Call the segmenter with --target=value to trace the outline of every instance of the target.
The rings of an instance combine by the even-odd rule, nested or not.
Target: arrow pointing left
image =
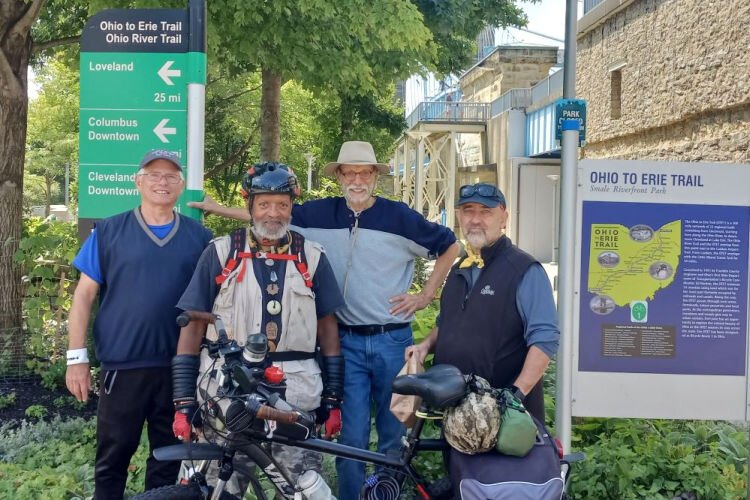
[[[170,120],[165,118],[161,120],[153,130],[153,131],[157,136],[163,143],[169,143],[169,139],[165,135],[175,135],[177,132],[175,127],[166,127]]]
[[[173,77],[181,77],[181,70],[177,69],[171,69],[171,67],[174,62],[175,61],[169,60],[164,63],[164,64],[157,72],[160,77],[167,85],[172,86],[175,84],[171,79]]]

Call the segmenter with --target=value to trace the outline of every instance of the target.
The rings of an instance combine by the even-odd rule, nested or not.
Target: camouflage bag
[[[452,448],[465,454],[472,455],[489,451],[495,447],[500,426],[500,412],[490,384],[484,379],[474,375],[469,375],[467,380],[470,391],[457,406],[447,409],[444,414],[443,429],[446,440]]]

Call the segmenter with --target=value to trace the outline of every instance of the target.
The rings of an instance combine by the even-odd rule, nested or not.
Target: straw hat
[[[337,161],[329,163],[324,167],[324,174],[331,176],[335,175],[336,169],[342,165],[371,165],[377,167],[379,174],[387,174],[391,171],[389,165],[377,162],[373,148],[370,143],[362,141],[347,141],[342,144]]]

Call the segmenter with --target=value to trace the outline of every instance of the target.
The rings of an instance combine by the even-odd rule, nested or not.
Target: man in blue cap
[[[174,307],[187,285],[201,253],[211,239],[211,233],[197,222],[175,212],[175,205],[185,185],[181,162],[177,152],[153,149],[144,156],[133,178],[141,198],[139,207],[97,222],[95,229],[84,243],[73,264],[81,273],[74,295],[69,320],[69,348],[67,355],[66,386],[79,401],[86,401],[91,387],[90,369],[86,338],[93,302],[99,297],[99,308],[93,327],[96,354],[101,364],[101,388],[97,411],[97,448],[94,475],[94,499],[114,499],[123,497],[131,458],[139,444],[144,422],[148,422],[148,434],[151,450],[179,442],[172,435],[173,406],[172,402],[171,361],[175,354],[179,332],[175,319],[180,311]],[[158,462],[149,454],[145,477],[146,490],[175,483],[180,466],[179,462]]]
[[[544,400],[541,380],[545,370],[558,348],[559,338],[554,300],[549,280],[542,266],[530,255],[516,247],[504,233],[508,216],[504,194],[496,187],[486,182],[460,187],[457,208],[457,218],[465,240],[467,255],[454,266],[449,274],[441,296],[439,319],[431,334],[420,344],[406,349],[406,357],[416,355],[420,363],[430,351],[435,353],[435,362],[455,365],[464,373],[473,373],[486,379],[496,388],[510,387],[536,419],[544,421]]]

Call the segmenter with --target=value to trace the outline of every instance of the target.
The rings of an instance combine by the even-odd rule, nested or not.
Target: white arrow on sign
[[[174,84],[171,79],[173,77],[181,77],[181,70],[177,69],[170,69],[174,61],[169,60],[158,70],[158,74],[165,83],[170,86],[173,86]]]
[[[165,135],[175,135],[177,132],[175,127],[169,127],[165,126],[169,123],[169,119],[166,118],[161,120],[153,130],[153,131],[157,136],[163,143],[169,143],[169,139]]]

